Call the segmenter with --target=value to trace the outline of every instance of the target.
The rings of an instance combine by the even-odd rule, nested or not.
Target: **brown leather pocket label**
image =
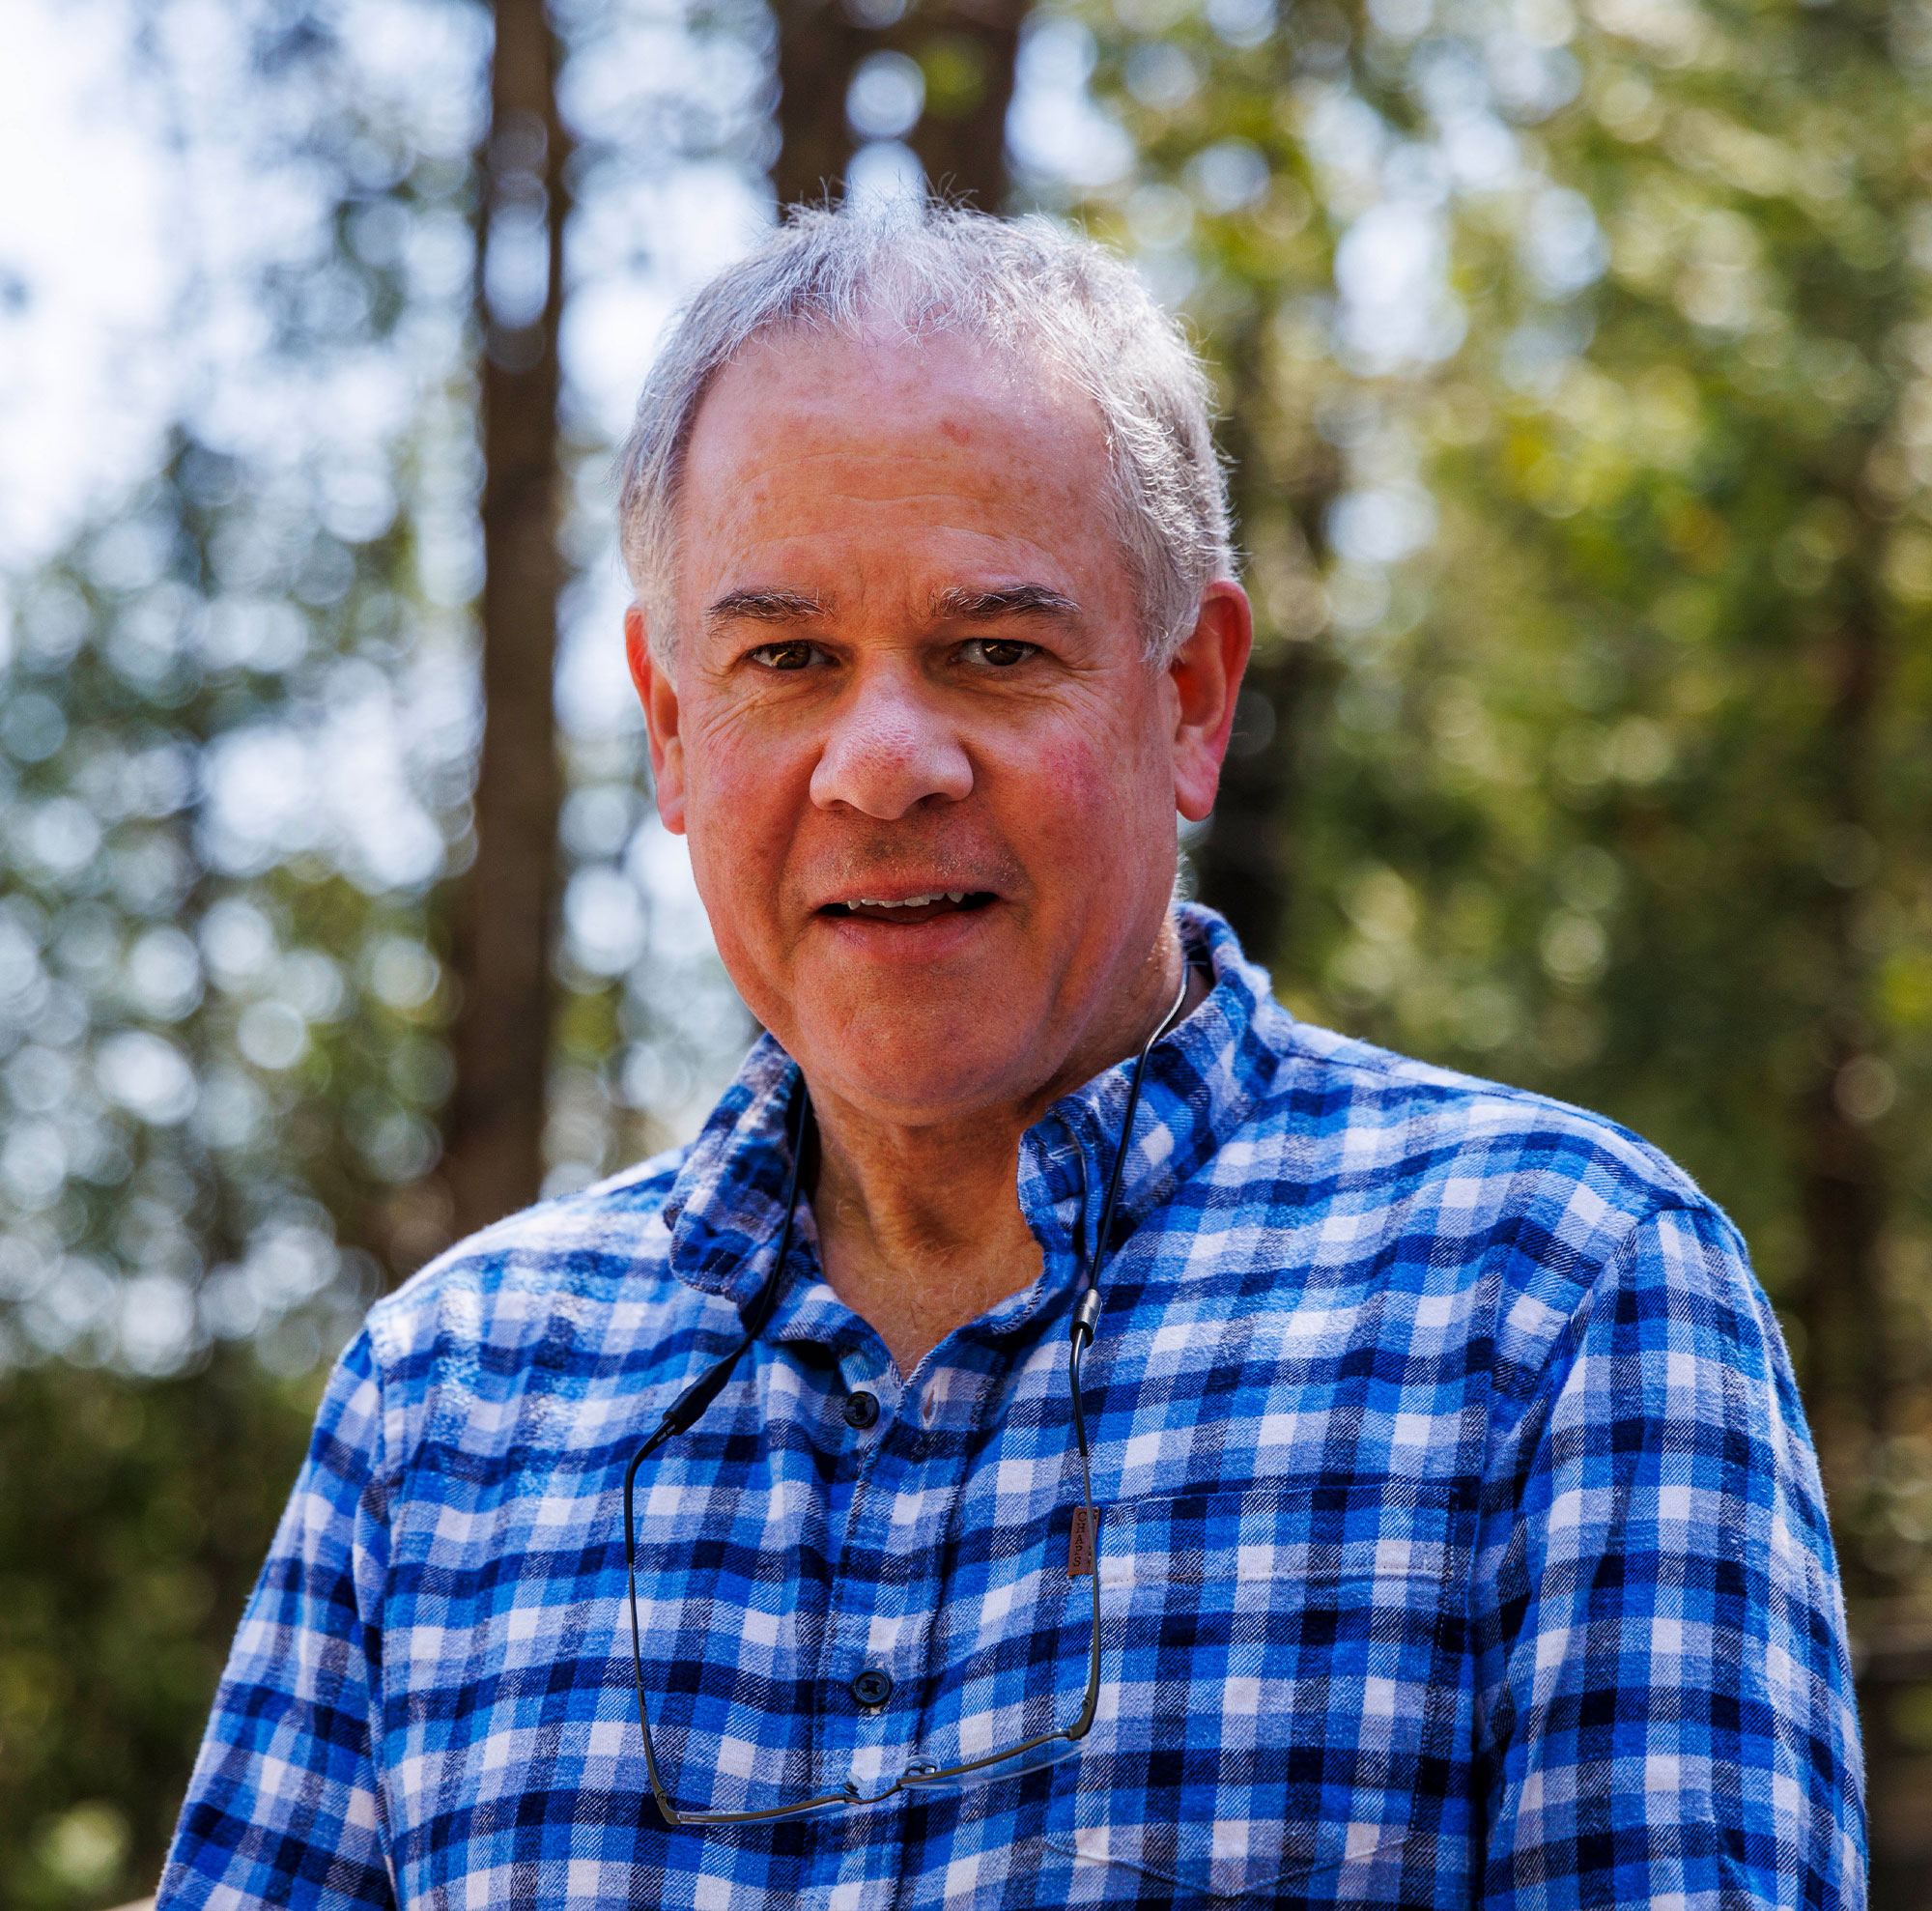
[[[1090,1526],[1088,1509],[1083,1505],[1073,1509],[1068,1541],[1067,1572],[1070,1577],[1090,1576],[1094,1572],[1097,1536],[1102,1508],[1094,1509]]]

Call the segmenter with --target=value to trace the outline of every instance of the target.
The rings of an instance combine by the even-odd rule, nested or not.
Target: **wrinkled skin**
[[[1208,587],[1195,627],[1170,669],[1147,665],[1128,571],[1105,515],[1102,425],[1091,401],[973,343],[942,335],[922,341],[794,337],[750,348],[721,374],[698,412],[680,503],[677,625],[669,660],[654,656],[640,613],[626,623],[632,666],[645,708],[662,819],[689,837],[694,869],[725,964],[750,1008],[804,1068],[826,1146],[815,1207],[832,1284],[882,1332],[902,1365],[1037,1270],[1037,1251],[1019,1220],[1014,1184],[1018,1135],[1052,1099],[1134,1049],[1172,1003],[1181,966],[1168,909],[1176,865],[1175,817],[1208,814],[1251,636],[1246,601],[1232,583]]]

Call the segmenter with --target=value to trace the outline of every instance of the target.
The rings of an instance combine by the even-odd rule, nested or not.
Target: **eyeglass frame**
[[[1081,1355],[1093,1342],[1101,1309],[1099,1276],[1138,1108],[1146,1064],[1152,1047],[1177,1023],[1186,997],[1189,970],[1183,960],[1180,987],[1170,1009],[1136,1056],[1121,1135],[1115,1151],[1092,1259],[1086,1269],[1069,1323],[1068,1382],[1089,1550],[1092,1612],[1087,1686],[1081,1709],[1073,1722],[1003,1750],[942,1768],[915,1758],[892,1784],[874,1795],[862,1794],[849,1780],[839,1789],[781,1806],[746,1811],[686,1811],[674,1807],[661,1778],[647,1717],[637,1594],[634,1485],[640,1465],[668,1440],[691,1429],[728,1381],[738,1362],[763,1330],[775,1309],[792,1239],[800,1173],[811,1114],[809,1091],[800,1073],[787,1124],[792,1150],[784,1194],[784,1217],[776,1256],[758,1293],[741,1317],[743,1339],[676,1398],[629,1462],[623,1487],[624,1532],[633,1665],[647,1776],[658,1811],[671,1829],[776,1821],[876,1805],[899,1793],[950,1788],[985,1775],[985,1783],[1004,1775],[989,1770],[1059,1742],[1065,1748],[1023,1769],[1034,1770],[1072,1755],[1094,1724],[1100,1693],[1101,1619],[1096,1517],[1092,1497],[1090,1452],[1080,1390]]]

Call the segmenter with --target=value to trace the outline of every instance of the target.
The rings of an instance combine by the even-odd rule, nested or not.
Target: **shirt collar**
[[[1213,984],[1204,1002],[1151,1051],[1114,1220],[1112,1253],[1238,1128],[1280,1067],[1293,1020],[1272,997],[1266,973],[1244,958],[1232,929],[1218,913],[1185,902],[1175,913],[1188,960],[1208,970]],[[789,1155],[785,1127],[796,1065],[769,1034],[760,1037],[693,1145],[664,1209],[673,1273],[690,1286],[747,1304],[761,1284],[780,1235]],[[993,1309],[982,1324],[989,1331],[1009,1331],[1023,1324],[1089,1253],[1127,1101],[1133,1063],[1129,1057],[1056,1101],[1021,1140],[1018,1190],[1022,1213],[1043,1246],[1045,1278]],[[808,1218],[793,1238],[802,1244],[812,1239]]]

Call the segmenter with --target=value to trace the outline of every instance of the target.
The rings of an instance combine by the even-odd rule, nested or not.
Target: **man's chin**
[[[875,1120],[921,1127],[1030,1100],[1054,1071],[1056,1058],[1044,1052],[1038,1016],[1028,1013],[1021,993],[1008,977],[1006,984],[973,988],[909,984],[902,988],[873,986],[840,1004],[828,1000],[797,1032],[799,1058],[817,1090],[844,1100]]]
[[[1041,1086],[1021,1057],[1002,1054],[960,1058],[970,1066],[920,1072],[865,1065],[854,1067],[844,1056],[827,1070],[806,1065],[817,1098],[832,1098],[867,1122],[897,1129],[938,1128],[981,1119],[1004,1121],[1035,1100]]]

